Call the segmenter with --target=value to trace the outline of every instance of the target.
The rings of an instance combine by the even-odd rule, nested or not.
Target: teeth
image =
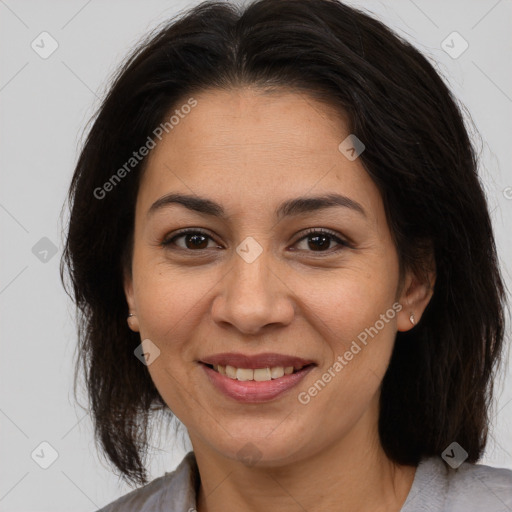
[[[254,380],[254,371],[251,369],[247,369],[237,368],[236,373],[236,379],[240,381],[243,381]]]
[[[254,377],[253,377],[255,381],[267,381],[271,380],[271,372],[270,368],[266,368],[262,369],[256,369],[253,371]]]
[[[285,369],[282,367],[273,367],[275,368],[271,368],[271,377],[274,379],[281,377],[285,374]]]
[[[235,380],[244,381],[268,381],[272,379],[275,379],[294,373],[294,366],[286,367],[279,367],[252,369],[238,368],[231,366],[213,365],[213,369],[219,373]]]
[[[226,374],[229,378],[236,379],[236,368],[228,365],[225,367]],[[220,366],[219,364],[217,367],[217,369],[219,365]]]

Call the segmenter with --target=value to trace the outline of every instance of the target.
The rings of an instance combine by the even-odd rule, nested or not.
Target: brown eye
[[[219,247],[210,236],[202,231],[192,230],[184,231],[163,241],[162,246],[166,247],[174,245],[183,250],[200,250],[207,249],[210,241],[214,243],[213,247]],[[177,240],[181,240],[179,244]]]
[[[348,243],[335,234],[324,230],[315,230],[313,229],[297,242],[298,244],[306,242],[306,247],[299,248],[299,250],[304,250],[310,252],[327,252],[332,248],[331,244],[334,242],[339,247],[335,250],[339,250],[341,247],[349,247]]]
[[[184,235],[185,244],[187,249],[205,249],[208,245],[208,237],[202,234],[191,234],[187,235]]]
[[[308,237],[309,243],[308,241],[308,246],[310,249],[315,251],[318,250],[322,251],[324,249],[328,249],[333,238],[328,235],[311,235]]]

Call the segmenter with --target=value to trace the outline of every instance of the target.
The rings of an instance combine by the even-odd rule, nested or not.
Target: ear
[[[402,309],[397,316],[397,330],[403,332],[411,329],[418,324],[424,311],[426,308],[433,294],[436,275],[434,265],[432,265],[431,270],[420,276],[410,271],[407,272],[399,299],[399,303],[402,305]]]
[[[130,329],[135,332],[139,332],[139,323],[138,321],[134,293],[133,281],[130,270],[125,269],[124,274],[124,290],[129,312],[132,316],[127,317],[127,322]]]

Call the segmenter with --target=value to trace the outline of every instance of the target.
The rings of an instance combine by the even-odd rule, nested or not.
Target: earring
[[[411,313],[410,317],[409,318],[409,319],[411,323],[411,324],[415,325],[416,322],[415,321],[414,313]]]
[[[133,320],[136,316],[135,314],[131,313],[129,313],[127,317],[127,322],[130,328],[131,330],[133,326]]]

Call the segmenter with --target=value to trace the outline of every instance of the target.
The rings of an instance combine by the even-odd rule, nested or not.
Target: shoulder
[[[512,470],[487,466],[488,465],[464,463],[456,470],[450,470],[448,479],[449,485],[448,503],[453,505],[453,510],[484,510],[488,512],[499,512],[512,510]]]
[[[102,508],[96,512],[187,512],[191,508],[195,508],[196,502],[195,492],[198,477],[197,466],[194,453],[189,451],[175,470],[153,480],[144,486],[134,490]]]
[[[418,467],[412,488],[401,512],[417,511],[434,512],[469,512],[474,511],[503,512],[512,510],[512,470],[492,467],[481,464],[464,463],[456,469],[452,469],[439,457],[431,457],[423,460]]]

